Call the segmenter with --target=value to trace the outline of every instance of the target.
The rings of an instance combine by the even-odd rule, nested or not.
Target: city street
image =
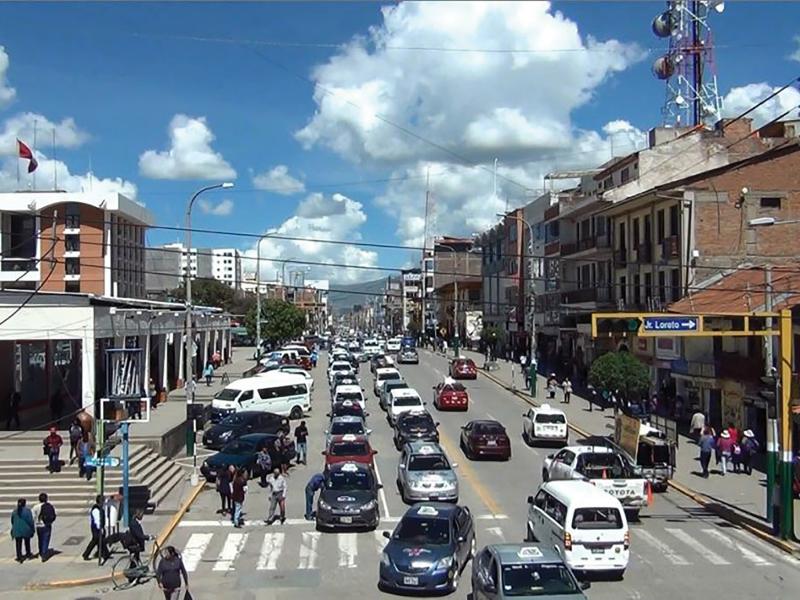
[[[405,510],[395,486],[398,453],[393,446],[389,426],[372,393],[372,381],[367,365],[361,368],[362,387],[367,389],[373,447],[378,450],[377,469],[384,488],[381,496],[382,522],[376,533],[324,533],[315,531],[314,524],[303,520],[303,489],[309,477],[320,468],[328,398],[323,359],[316,371],[314,407],[308,420],[310,465],[292,468],[287,506],[288,519],[285,525],[265,526],[266,493],[253,481],[245,505],[247,524],[237,531],[227,521],[219,521],[217,496],[211,488],[201,495],[169,541],[181,550],[197,597],[206,598],[209,591],[222,590],[229,599],[251,598],[256,591],[259,598],[306,599],[317,590],[338,597],[385,597],[376,587],[380,551],[385,541],[381,531],[392,529]],[[703,510],[684,497],[673,492],[656,496],[654,504],[642,513],[641,522],[632,524],[632,559],[623,581],[595,581],[587,593],[590,598],[659,598],[694,597],[700,589],[740,597],[785,598],[800,586],[800,562]],[[468,505],[477,519],[478,545],[522,541],[525,532],[526,496],[535,492],[540,481],[542,461],[550,451],[545,448],[528,448],[520,438],[521,417],[527,405],[485,378],[466,382],[471,401],[468,413],[440,413],[430,405],[431,388],[447,370],[446,358],[422,351],[420,365],[403,365],[401,369],[410,386],[418,389],[440,426],[442,445],[458,467],[460,503]],[[512,460],[506,463],[468,461],[458,448],[459,428],[468,420],[478,418],[497,419],[506,426],[512,441]],[[466,598],[470,588],[468,564],[455,598]],[[596,417],[611,423],[610,414]],[[117,596],[134,597],[131,591]]]

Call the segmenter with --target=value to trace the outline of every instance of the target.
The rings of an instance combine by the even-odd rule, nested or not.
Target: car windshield
[[[502,566],[502,588],[504,597],[525,596],[548,596],[566,594],[576,594],[581,593],[575,581],[565,565],[558,563],[538,563],[536,564],[515,564]]]
[[[381,381],[393,380],[397,380],[401,378],[400,372],[389,372],[387,373],[382,373],[378,375],[378,380]]]
[[[609,507],[601,508],[579,508],[575,510],[573,517],[573,529],[621,529],[623,526],[621,513],[617,508]]]
[[[409,396],[405,397],[395,397],[392,403],[394,407],[422,406],[421,399],[418,397]]]
[[[225,401],[234,401],[238,397],[242,390],[237,390],[229,388],[226,388],[216,393],[214,399]]]
[[[363,412],[358,404],[355,404],[350,406],[338,405],[334,406],[332,416],[362,416]]]
[[[559,414],[542,413],[536,415],[535,420],[536,423],[549,424],[563,424],[567,422],[563,414]]]
[[[363,434],[364,431],[362,423],[358,421],[336,422],[331,425],[331,434],[335,435],[356,434]]]
[[[332,365],[332,370],[335,371],[342,371],[346,370],[348,371],[352,369],[352,367],[349,363],[347,364],[336,364]]]
[[[505,430],[501,424],[495,423],[479,423],[474,425],[474,432],[479,435],[497,435],[504,434]]]
[[[452,384],[448,384],[443,387],[442,391],[447,392],[461,392],[465,391],[464,385],[457,383]]]
[[[402,427],[414,430],[412,429],[432,428],[434,425],[431,417],[423,414],[419,415],[413,413],[405,416],[401,422]]]
[[[423,545],[444,545],[448,544],[450,539],[449,530],[449,523],[447,519],[440,518],[405,517],[401,521],[393,536],[394,539],[408,543]]]
[[[336,396],[336,400],[337,402],[349,400],[354,402],[362,400],[362,395],[357,392],[339,392]]]
[[[330,473],[326,481],[326,489],[341,491],[353,491],[368,490],[372,488],[371,477],[366,471],[346,471],[341,470]]]
[[[250,418],[239,413],[235,413],[228,416],[221,420],[219,424],[225,426],[231,426],[240,425],[246,423]]]
[[[253,442],[244,440],[235,440],[224,446],[221,453],[238,455],[245,454],[256,453],[255,445]]]
[[[450,466],[447,459],[444,455],[439,454],[437,455],[414,455],[411,459],[408,467],[410,471],[426,471],[449,470]]]
[[[366,444],[362,442],[346,442],[342,443],[337,443],[332,445],[329,452],[333,456],[359,456],[368,454],[368,449]]]

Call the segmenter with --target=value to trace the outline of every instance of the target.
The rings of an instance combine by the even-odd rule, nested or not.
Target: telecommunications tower
[[[666,99],[662,111],[665,125],[677,126],[694,126],[714,123],[721,117],[722,101],[718,93],[716,75],[714,71],[712,34],[708,19],[712,12],[722,13],[725,7],[721,0],[668,0],[666,10],[655,17],[652,23],[653,33],[660,38],[669,38],[669,48],[666,54],[656,59],[652,67],[654,75],[659,79],[666,81]]]

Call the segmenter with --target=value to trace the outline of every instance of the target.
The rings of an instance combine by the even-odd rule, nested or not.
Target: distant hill
[[[332,313],[340,314],[348,311],[355,305],[362,305],[367,304],[370,300],[381,299],[380,295],[384,292],[387,277],[382,279],[354,284],[340,284],[332,283],[328,298],[330,309]]]

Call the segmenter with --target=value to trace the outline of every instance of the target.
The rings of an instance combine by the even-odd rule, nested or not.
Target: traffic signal
[[[637,318],[601,318],[597,319],[597,330],[598,334],[615,334],[637,333],[641,325],[641,319]]]

